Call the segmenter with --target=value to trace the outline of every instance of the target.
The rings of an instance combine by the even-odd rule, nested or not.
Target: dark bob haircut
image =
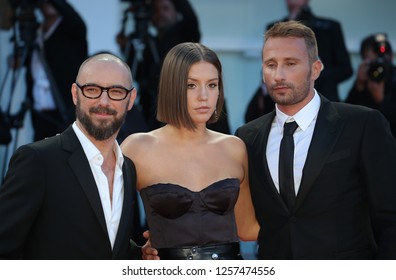
[[[215,123],[220,115],[221,117],[224,100],[224,92],[222,74],[222,68],[221,63],[216,53],[207,47],[199,43],[194,43],[188,42],[179,44],[172,48],[166,56],[162,66],[159,84],[157,115],[157,119],[161,122],[173,125],[179,128],[182,126],[192,130],[197,129],[188,112],[187,103],[187,84],[189,71],[192,65],[201,61],[210,63],[218,70],[218,79],[219,95],[215,111],[207,123]]]

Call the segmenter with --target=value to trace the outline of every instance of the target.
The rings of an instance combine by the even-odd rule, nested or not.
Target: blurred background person
[[[349,54],[347,50],[341,25],[339,22],[333,19],[318,17],[313,14],[309,6],[309,0],[285,0],[288,12],[288,15],[279,21],[297,20],[301,22],[312,29],[315,33],[318,46],[319,56],[324,66],[320,76],[315,83],[315,88],[323,95],[331,101],[340,101],[338,89],[338,85],[352,76],[353,72]],[[267,25],[267,30],[274,25],[275,21]]]
[[[64,0],[44,0],[39,7],[43,16],[43,20],[37,31],[34,47],[28,57],[26,65],[27,69],[26,73],[27,97],[31,104],[32,122],[34,133],[34,141],[40,140],[47,137],[52,136],[64,130],[73,120],[75,116],[73,103],[70,97],[70,86],[74,81],[80,65],[88,56],[86,34],[86,26],[83,20],[74,8]]]
[[[201,36],[198,17],[188,0],[155,0],[149,1],[137,0],[133,1],[129,0],[131,4],[127,10],[125,15],[132,13],[134,19],[135,27],[132,33],[127,36],[125,32],[126,17],[124,20],[123,25],[119,34],[117,34],[116,40],[128,63],[131,67],[139,86],[138,91],[138,100],[141,107],[136,106],[128,115],[132,118],[133,114],[138,115],[136,111],[139,110],[143,116],[145,131],[149,131],[163,126],[156,118],[156,107],[159,76],[163,60],[170,49],[176,45],[183,42],[200,42]],[[225,133],[230,133],[227,117],[226,105],[224,111],[217,123],[209,125],[210,129]],[[128,134],[142,130],[138,125],[135,116],[133,121],[127,121],[118,137],[121,142]],[[150,32],[150,27],[154,27],[154,32]]]
[[[116,38],[118,44],[132,70],[138,84],[138,99],[141,106],[142,112],[147,125],[147,130],[151,130],[162,126],[155,118],[155,113],[159,75],[163,59],[169,50],[174,46],[183,42],[199,42],[201,37],[197,16],[188,0],[157,0],[149,1],[137,0],[132,1],[125,14],[132,13],[134,19],[135,27],[131,34],[125,35],[125,25]],[[150,27],[154,27],[156,34],[152,34]]]
[[[1,103],[0,132],[1,144],[7,145],[1,154],[1,179],[5,174],[10,154],[21,144],[39,140],[55,135],[63,131],[73,120],[75,116],[74,106],[70,97],[70,86],[74,81],[80,65],[87,57],[86,25],[82,18],[72,6],[64,0],[40,0],[36,1],[8,0],[7,5],[1,4],[1,14],[6,16],[1,21],[1,30],[9,30],[10,38],[8,47],[12,50],[2,57],[7,67],[2,84],[0,96]],[[27,119],[27,126],[23,123]]]
[[[363,105],[381,111],[390,123],[393,136],[396,138],[396,66],[392,65],[393,57],[392,48],[386,34],[382,33],[372,34],[364,38],[361,43],[360,50],[361,62],[358,68],[357,76],[349,92],[345,102],[353,104]]]
[[[245,123],[246,123],[274,110],[275,106],[274,102],[270,96],[266,87],[266,85],[262,79],[261,77],[260,85],[255,92],[248,104],[245,112],[244,119]]]

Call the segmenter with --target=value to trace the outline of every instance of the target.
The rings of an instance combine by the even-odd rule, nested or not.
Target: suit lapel
[[[326,99],[321,96],[321,104],[311,142],[308,152],[306,161],[303,170],[302,179],[297,197],[296,198],[295,210],[300,207],[304,199],[314,184],[329,156],[333,150],[333,148],[339,137],[342,130],[343,123],[333,105]]]
[[[82,147],[71,126],[65,132],[61,134],[62,144],[63,148],[71,153],[69,160],[69,164],[86,195],[89,202],[102,228],[107,236],[108,236],[107,228],[104,215],[100,198],[96,183],[87,159]]]
[[[268,142],[269,133],[272,125],[272,122],[275,116],[275,110],[264,117],[263,118],[259,125],[256,127],[257,133],[253,139],[252,143],[252,147],[255,147],[251,152],[249,156],[253,155],[252,161],[251,159],[249,168],[254,168],[255,170],[254,174],[258,174],[260,176],[259,181],[264,182],[264,186],[269,188],[271,192],[279,203],[283,204],[284,207],[287,211],[287,207],[280,195],[272,179],[266,155],[266,149]]]

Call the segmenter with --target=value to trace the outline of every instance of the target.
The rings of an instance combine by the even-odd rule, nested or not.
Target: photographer
[[[31,103],[32,121],[34,132],[34,141],[40,140],[47,137],[54,135],[62,131],[72,120],[75,115],[70,92],[70,85],[74,80],[80,64],[85,60],[88,54],[87,48],[86,31],[85,23],[73,7],[64,0],[46,0],[42,1],[36,1],[43,15],[43,21],[37,30],[35,41],[35,46],[29,53],[26,63],[26,67],[27,97]]]
[[[134,16],[136,28],[133,33],[128,36],[124,34],[124,26],[121,32],[117,36],[117,42],[124,53],[128,50],[126,59],[133,70],[133,65],[138,57],[137,52],[132,45],[133,39],[140,38],[145,46],[142,56],[142,60],[137,63],[136,79],[139,85],[140,104],[142,104],[143,114],[149,130],[157,128],[161,125],[155,118],[157,92],[159,75],[163,59],[170,49],[177,44],[184,42],[200,42],[200,36],[198,19],[192,7],[187,0],[154,0],[150,1],[138,0],[129,0],[131,4],[127,12],[132,12]],[[148,27],[149,23],[155,27],[156,31],[155,36],[148,34]]]
[[[362,41],[360,49],[360,54],[362,61],[359,66],[357,76],[345,102],[353,104],[363,105],[381,111],[388,120],[390,124],[393,136],[396,138],[396,68],[392,63],[393,58],[391,46],[385,35],[380,33],[368,36]]]

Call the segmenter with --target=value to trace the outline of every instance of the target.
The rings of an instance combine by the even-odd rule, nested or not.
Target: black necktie
[[[294,182],[293,169],[294,147],[293,133],[298,127],[297,122],[293,121],[284,124],[283,136],[280,147],[279,158],[279,182],[280,194],[283,199],[290,210],[291,210],[294,204],[295,197]]]

